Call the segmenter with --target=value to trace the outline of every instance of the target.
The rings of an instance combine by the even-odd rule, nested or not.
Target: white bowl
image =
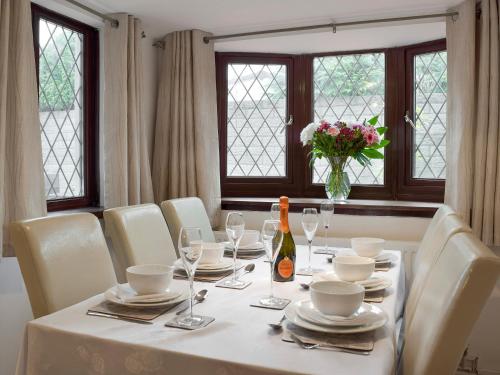
[[[224,243],[215,243],[203,242],[203,250],[201,258],[199,264],[216,264],[221,262],[223,258],[224,252]]]
[[[385,240],[380,238],[375,238],[362,237],[358,238],[351,238],[351,247],[359,256],[366,257],[374,258],[380,254],[384,250]]]
[[[335,272],[339,278],[344,281],[349,281],[351,282],[365,280],[369,278],[374,271],[375,267],[375,261],[373,258],[354,256],[335,256],[332,261]]]
[[[160,264],[146,264],[142,265],[138,265],[129,267],[126,270],[126,274],[127,280],[131,288],[135,290],[139,295],[163,293],[167,290],[173,278],[173,268],[174,267]]]
[[[252,245],[258,242],[260,237],[260,232],[256,230],[245,230],[243,235],[240,241],[239,246],[247,246]]]
[[[330,315],[344,316],[345,317],[354,314],[359,308],[363,302],[365,291],[361,285],[342,281],[320,281],[318,282],[313,282],[310,287],[311,301],[316,309],[323,314]]]

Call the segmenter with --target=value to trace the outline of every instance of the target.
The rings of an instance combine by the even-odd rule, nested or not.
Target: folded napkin
[[[370,332],[354,334],[334,334],[310,331],[295,325],[289,322],[284,325],[282,336],[282,340],[288,342],[294,342],[290,335],[290,332],[299,338],[299,339],[307,344],[317,344],[325,346],[330,346],[353,350],[368,351],[372,351],[374,347],[374,331]]]

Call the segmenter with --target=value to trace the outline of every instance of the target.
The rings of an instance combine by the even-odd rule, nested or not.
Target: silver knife
[[[142,324],[153,324],[153,322],[149,321],[145,321],[145,320],[128,317],[123,317],[109,314],[91,311],[87,311],[87,315],[92,316],[102,317],[125,321]]]

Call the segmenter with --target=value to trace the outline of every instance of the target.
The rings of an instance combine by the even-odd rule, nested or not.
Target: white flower
[[[303,146],[306,146],[310,141],[311,143],[314,133],[320,125],[320,124],[311,123],[302,129],[300,136],[301,143],[302,141]]]

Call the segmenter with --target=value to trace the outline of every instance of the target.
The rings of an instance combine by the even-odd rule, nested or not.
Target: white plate
[[[310,300],[304,300],[302,301],[295,302],[296,306],[296,312],[300,318],[311,323],[331,327],[357,327],[365,325],[374,324],[383,319],[385,313],[377,307],[371,305],[367,303],[362,303],[362,304],[355,314],[349,317],[333,316],[324,315],[316,309]]]
[[[396,260],[398,258],[395,256],[396,255],[386,251],[383,251],[383,252],[374,258],[376,263],[383,263],[392,262]]]
[[[387,314],[379,308],[371,305],[380,316],[380,319],[375,323],[354,327],[343,327],[339,326],[333,327],[314,324],[303,319],[297,314],[297,307],[296,302],[287,306],[284,312],[287,319],[292,323],[298,326],[312,331],[328,333],[345,334],[349,334],[367,332],[377,329],[385,325],[387,321]]]
[[[213,269],[203,268],[204,269],[197,268],[196,272],[195,273],[196,275],[209,274],[217,274],[226,272],[233,269],[233,263],[232,259],[226,259],[223,259],[224,267],[217,268]],[[174,262],[175,271],[180,271],[185,272],[185,269],[183,263],[182,265],[182,260],[179,259]],[[236,264],[237,269],[241,266],[241,262],[237,261]]]
[[[254,244],[247,245],[245,246],[241,246],[238,248],[238,252],[241,251],[249,251],[247,252],[254,251],[260,251],[264,250],[264,246],[262,242],[257,242]],[[233,247],[232,244],[228,242],[224,242],[225,250],[233,251]]]
[[[131,303],[124,302],[117,297],[116,290],[116,285],[106,291],[104,294],[105,299],[110,302],[124,306],[138,308],[156,307],[173,305],[181,302],[189,298],[189,294],[187,290],[172,290],[172,295],[176,294],[176,296],[168,300],[160,302],[152,303]],[[136,294],[135,293],[128,284],[121,284],[121,293],[131,296]]]
[[[223,258],[219,263],[205,264],[199,264],[198,263],[197,270],[220,270],[229,268],[233,266],[233,262],[232,259],[225,259]],[[182,262],[181,265],[182,267]]]
[[[373,288],[383,284],[383,283],[388,279],[383,276],[374,275],[369,278],[365,280],[360,281],[356,281],[355,283],[361,285],[366,288]]]
[[[373,275],[369,279],[361,281],[354,282],[365,287],[365,292],[371,292],[384,290],[392,285],[392,281],[387,277],[378,275]],[[336,274],[332,270],[327,272],[323,272],[317,273],[313,275],[313,281],[338,281],[340,280]],[[374,283],[375,280],[379,280],[379,282]]]
[[[381,291],[391,286],[392,285],[392,281],[390,279],[386,278],[385,277],[383,283],[373,287],[365,287],[365,292],[370,292]]]

